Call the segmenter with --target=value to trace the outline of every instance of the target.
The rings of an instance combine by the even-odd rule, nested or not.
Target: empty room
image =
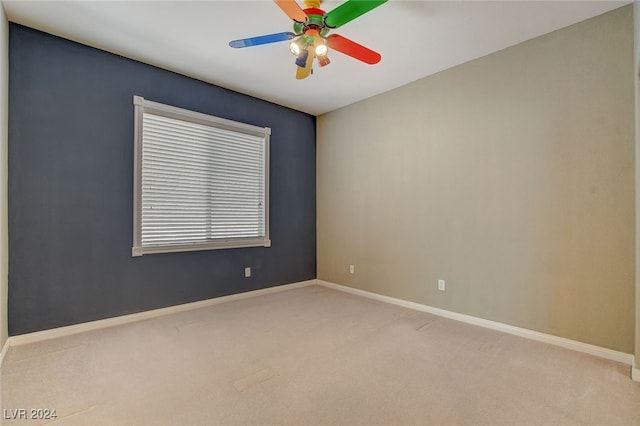
[[[640,423],[640,6],[637,1],[477,1],[339,0],[169,1],[0,0],[0,425],[631,425]]]

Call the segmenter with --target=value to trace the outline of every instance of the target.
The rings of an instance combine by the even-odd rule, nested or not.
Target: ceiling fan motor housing
[[[306,22],[302,23],[300,22],[294,21],[293,29],[296,34],[306,34],[308,30],[313,29],[317,30],[322,37],[324,37],[330,32],[330,28],[325,25],[324,21],[324,17],[325,13],[322,9],[316,8],[308,8],[303,10],[308,18]]]

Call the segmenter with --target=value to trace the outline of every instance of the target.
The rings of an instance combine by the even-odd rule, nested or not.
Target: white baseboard
[[[9,337],[0,352],[0,369],[9,347],[31,343],[134,322],[166,315],[253,297],[317,284],[330,288],[384,302],[487,328],[570,349],[633,366],[631,370],[632,379],[640,383],[640,369],[636,368],[633,355],[589,344],[488,320],[425,305],[378,294],[325,281],[313,279],[306,281],[272,287],[184,304],[79,324],[31,333]]]
[[[131,314],[62,327],[36,332],[13,336],[9,337],[3,349],[3,355],[8,346],[16,346],[75,334],[143,320],[180,312],[211,306],[219,304],[253,297],[307,286],[316,284],[316,279],[306,281],[282,285],[241,293],[163,308]]]
[[[319,285],[342,291],[420,311],[482,327],[491,329],[526,338],[589,354],[602,358],[623,363],[629,365],[633,364],[633,355],[573,340],[547,334],[502,323],[462,314],[413,302],[403,300],[366,291],[321,280],[317,280]],[[640,374],[636,368],[636,375]]]

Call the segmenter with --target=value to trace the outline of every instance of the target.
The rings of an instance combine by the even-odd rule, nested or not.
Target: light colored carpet
[[[444,425],[467,424],[574,424],[623,425],[640,424],[640,385],[629,379],[629,367],[580,353],[317,286],[310,286],[38,343],[11,347],[2,370],[2,409],[27,408],[57,409],[57,425],[196,425],[241,424],[341,425],[398,424]],[[4,420],[7,425],[42,424],[46,421]]]

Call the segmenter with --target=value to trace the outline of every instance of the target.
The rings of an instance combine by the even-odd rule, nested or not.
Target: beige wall
[[[0,3],[0,350],[7,339],[8,332],[7,325],[8,258],[7,203],[7,155],[8,135],[7,131],[8,113],[8,26],[4,10]]]
[[[630,353],[634,352],[634,150],[633,29],[631,5],[445,71],[400,88],[318,117],[318,278],[345,285]],[[446,292],[437,291],[437,279],[446,279]],[[348,265],[355,264],[355,274],[349,274]]]

